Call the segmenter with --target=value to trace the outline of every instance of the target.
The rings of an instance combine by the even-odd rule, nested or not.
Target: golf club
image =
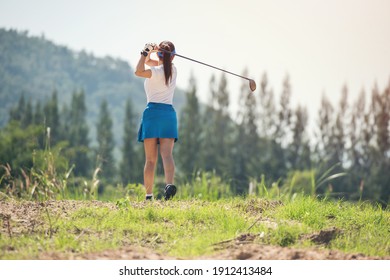
[[[256,84],[254,80],[237,74],[231,72],[217,67],[211,65],[194,59],[181,55],[177,53],[174,53],[174,55],[191,61],[207,66],[224,72],[241,78],[245,79],[249,81],[249,86],[252,92],[256,90]],[[173,54],[172,53],[172,52],[163,49],[159,49],[159,51],[162,51]]]

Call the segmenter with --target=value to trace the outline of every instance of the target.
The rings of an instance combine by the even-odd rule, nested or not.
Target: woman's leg
[[[172,138],[160,138],[160,153],[162,158],[164,170],[166,184],[174,184],[174,180],[175,166],[173,156],[172,154],[174,145],[174,139]]]
[[[151,195],[152,194],[154,181],[155,167],[157,162],[158,151],[157,144],[157,138],[147,138],[149,139],[144,139],[145,161],[144,172],[144,185],[146,189],[146,193],[147,195]]]

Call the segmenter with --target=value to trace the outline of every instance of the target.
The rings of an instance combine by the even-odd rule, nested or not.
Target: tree
[[[206,171],[215,171],[217,164],[217,153],[215,153],[215,148],[218,144],[215,138],[215,121],[216,115],[214,105],[216,106],[217,103],[216,98],[216,80],[215,75],[212,75],[209,85],[210,91],[210,97],[205,107],[204,112],[201,117],[202,128],[201,139],[201,145],[200,147],[201,153],[200,157],[201,165]]]
[[[41,103],[40,101],[37,101],[35,107],[33,117],[33,124],[38,125],[43,125],[44,119],[44,115]]]
[[[58,95],[56,90],[54,90],[52,94],[51,98],[45,105],[43,109],[44,115],[44,122],[45,128],[51,127],[50,128],[50,145],[54,146],[62,137],[61,132],[62,134],[62,128],[61,126],[58,105]]]
[[[390,121],[390,86],[384,90],[383,94],[380,94],[376,86],[373,91],[373,110],[375,123],[377,148],[378,148],[379,157],[381,161],[385,161],[387,155],[390,150],[390,127],[389,129]]]
[[[347,158],[347,135],[348,131],[347,124],[349,123],[348,104],[348,89],[346,85],[343,85],[342,91],[341,98],[339,102],[338,111],[335,111],[332,120],[332,127],[330,131],[329,138],[329,146],[327,147],[328,161],[323,165],[326,169],[321,170],[321,173],[327,172],[325,171],[334,166],[333,171],[335,173],[340,173],[345,171],[346,164],[348,163]],[[344,177],[345,178],[339,178],[332,182],[333,184],[333,188],[336,193],[342,193],[346,194],[350,192],[349,187],[346,183],[348,178]]]
[[[291,91],[291,87],[290,82],[288,74],[283,81],[283,89],[280,98],[279,104],[279,108],[276,110],[277,112],[274,134],[267,146],[270,146],[269,150],[272,151],[270,158],[270,161],[265,162],[265,166],[268,166],[268,175],[272,174],[274,180],[284,176],[285,174],[286,168],[291,168],[291,157],[289,160],[288,149],[288,144],[292,142],[291,127],[292,110],[290,107]],[[271,119],[267,122],[272,124],[272,116],[273,112],[269,112],[268,108],[268,113],[272,115],[264,117]]]
[[[106,100],[103,100],[100,107],[99,118],[97,125],[97,139],[98,143],[97,158],[97,162],[98,166],[101,170],[101,174],[104,180],[108,182],[112,182],[116,174],[114,158],[113,154],[114,146],[115,145],[112,130],[113,123],[108,109],[108,104]]]
[[[276,108],[274,98],[273,90],[268,88],[268,77],[266,73],[264,73],[261,80],[260,84],[260,88],[258,102],[258,113],[259,117],[258,118],[259,122],[258,125],[259,131],[259,136],[263,138],[271,139],[275,135],[277,128],[277,121]]]
[[[388,175],[390,168],[390,82],[381,95],[376,87],[375,87],[372,94],[372,105],[375,124],[376,147],[375,152],[375,159],[374,164],[371,169],[371,173],[375,175],[375,177],[372,183],[380,189],[379,199],[382,204],[386,205],[390,200],[390,179]]]
[[[361,91],[357,101],[352,106],[350,123],[349,138],[351,143],[350,148],[348,153],[348,157],[351,163],[351,168],[356,169],[354,170],[359,170],[358,173],[361,173],[363,167],[364,157],[364,149],[365,151],[364,142],[364,134],[363,134],[365,127],[364,116],[366,111],[366,107],[365,92]]]
[[[307,133],[308,115],[307,109],[304,107],[298,106],[294,113],[292,123],[292,142],[289,147],[289,161],[291,165],[291,169],[296,170],[303,170],[311,168],[311,152],[310,145]]]
[[[67,150],[67,154],[69,158],[69,163],[75,165],[74,174],[77,176],[86,176],[90,175],[91,167],[90,152],[88,135],[89,131],[86,119],[87,115],[87,112],[85,104],[85,96],[84,91],[80,91],[79,93],[73,92],[70,109],[64,108],[64,115],[67,116],[66,124],[63,124],[66,128],[67,133],[65,137],[69,143],[69,147]]]
[[[126,103],[125,111],[124,130],[123,140],[122,155],[122,160],[120,164],[120,174],[122,183],[125,185],[129,183],[133,183],[142,179],[142,173],[140,153],[139,149],[135,148],[137,138],[136,129],[136,124],[134,112],[132,103],[129,98]]]
[[[286,166],[285,151],[281,144],[282,140],[280,135],[285,127],[278,124],[279,122],[279,118],[284,115],[279,113],[275,104],[273,90],[269,88],[268,77],[265,72],[261,78],[259,96],[257,104],[258,124],[259,144],[258,144],[261,155],[259,158],[258,168],[261,173],[267,176],[267,181],[273,181],[277,180],[286,174]],[[286,94],[290,91],[285,90]]]
[[[329,162],[332,158],[331,154],[333,153],[332,138],[332,132],[334,123],[333,118],[334,108],[325,95],[322,96],[321,105],[319,111],[318,127],[318,131],[316,133],[316,145],[315,149],[316,153],[316,160],[318,164],[323,164]]]
[[[200,141],[201,133],[201,119],[199,103],[197,95],[196,80],[192,75],[189,81],[189,88],[186,93],[186,102],[180,114],[179,131],[180,141],[178,145],[178,159],[179,169],[187,176],[198,170],[200,167],[200,151],[201,139]]]
[[[246,191],[248,184],[250,178],[255,178],[259,176],[259,172],[261,172],[261,167],[259,163],[261,162],[261,153],[259,147],[259,141],[257,125],[258,122],[256,110],[256,99],[248,87],[246,82],[241,85],[241,91],[239,99],[239,105],[240,105],[237,118],[239,127],[233,146],[235,147],[233,154],[233,165],[232,172],[238,184],[235,185],[236,192],[241,193],[247,192]],[[246,76],[246,70],[242,76]]]
[[[290,127],[292,115],[292,109],[290,108],[291,92],[291,87],[290,82],[288,74],[283,81],[283,90],[280,98],[278,114],[278,119],[276,127],[275,136],[275,140],[283,146],[281,147],[286,147],[287,143],[290,142]]]
[[[22,128],[19,122],[12,120],[0,131],[0,165],[9,164],[14,172],[12,175],[16,177],[21,175],[20,171],[30,169],[33,165],[33,152],[38,149],[39,149],[38,136],[43,133],[43,127],[31,126],[26,128]],[[3,171],[1,168],[0,173],[0,179]]]
[[[18,121],[22,128],[26,128],[30,125],[33,124],[33,111],[31,99],[29,99],[27,103],[25,100],[24,94],[22,94],[19,100],[18,105],[10,109],[9,115],[10,117],[10,121]]]
[[[347,119],[348,113],[347,115],[348,105],[348,90],[346,84],[342,90],[342,95],[340,101],[337,116],[336,114],[335,124],[333,127],[332,133],[333,151],[331,159],[331,163],[335,163],[339,162],[342,163],[346,162],[346,147],[347,125],[348,121]]]
[[[215,152],[217,155],[217,166],[216,170],[219,174],[231,177],[230,173],[232,160],[231,151],[232,142],[234,141],[233,134],[232,120],[229,115],[229,108],[230,102],[226,74],[222,73],[218,88],[216,93],[216,98],[217,102],[214,129],[214,135],[216,144],[215,148]]]
[[[18,104],[16,107],[11,108],[9,113],[10,119],[10,121],[16,121],[21,122],[23,118],[23,115],[25,111],[26,105],[24,94],[23,93],[19,99]]]
[[[33,110],[31,100],[29,100],[26,105],[22,120],[21,121],[21,125],[24,129],[32,124],[33,124]]]

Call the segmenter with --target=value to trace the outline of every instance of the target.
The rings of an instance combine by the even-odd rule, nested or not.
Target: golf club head
[[[252,92],[256,90],[256,84],[254,80],[250,79],[249,80],[249,86]]]

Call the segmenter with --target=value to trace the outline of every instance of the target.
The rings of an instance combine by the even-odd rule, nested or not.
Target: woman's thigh
[[[158,151],[157,138],[146,138],[148,139],[144,139],[144,143],[145,157],[146,161],[151,161],[155,162],[157,159]]]

